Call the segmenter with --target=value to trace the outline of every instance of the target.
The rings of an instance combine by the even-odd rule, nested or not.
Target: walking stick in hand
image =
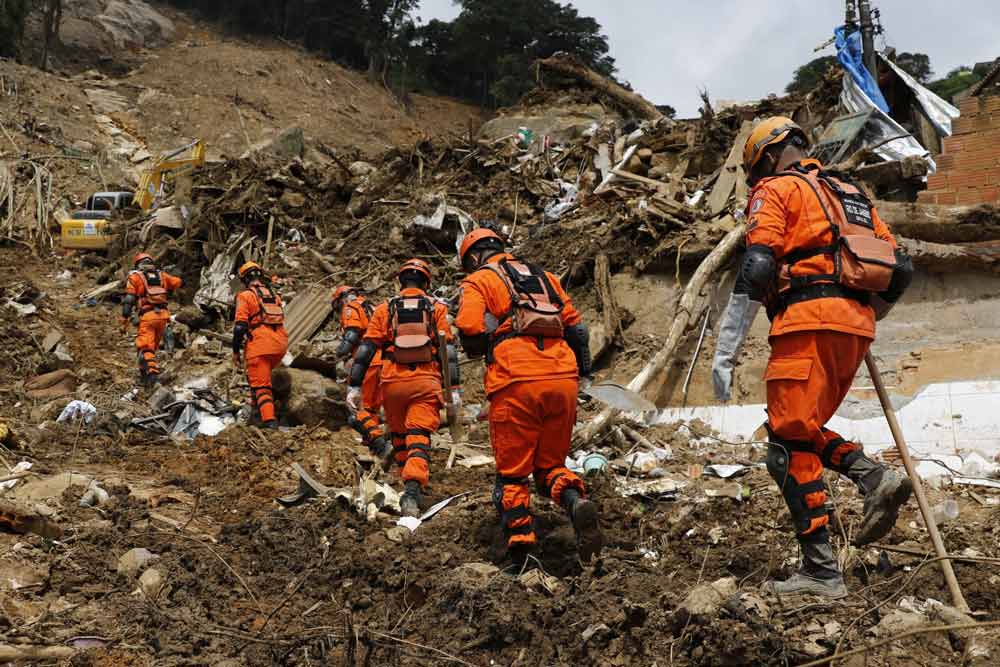
[[[890,401],[878,368],[870,351],[866,355],[865,361],[891,432],[907,473],[913,485],[913,490],[935,551],[940,560],[940,565],[955,607],[964,613],[970,610],[961,590],[929,504],[920,478],[911,458],[893,407]]]

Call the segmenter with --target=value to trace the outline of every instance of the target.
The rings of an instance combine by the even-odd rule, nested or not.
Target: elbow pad
[[[364,378],[373,359],[376,351],[376,344],[367,340],[360,343],[357,348],[355,354],[349,377],[349,387],[359,387],[363,384]]]
[[[233,334],[232,348],[234,352],[238,353],[242,351],[248,338],[249,330],[248,323],[244,322],[236,322],[234,327]]]
[[[591,357],[589,347],[589,331],[585,323],[581,322],[578,324],[566,327],[564,331],[564,338],[576,357],[579,372],[581,376],[589,376],[591,373]]]
[[[489,344],[489,339],[486,333],[474,335],[467,335],[460,332],[461,343],[464,351],[469,358],[477,358],[485,356],[487,352]]]
[[[757,244],[749,246],[745,255],[733,290],[733,294],[745,294],[753,301],[762,303],[773,286],[777,273],[777,263],[772,250],[767,246]]]
[[[879,294],[882,299],[889,303],[896,303],[912,282],[914,271],[912,260],[902,249],[897,248],[895,251],[896,263],[889,286],[885,291]]]
[[[447,350],[449,369],[449,374],[452,386],[456,387],[460,385],[460,368],[457,349],[453,344],[447,344]]]
[[[355,349],[361,341],[361,329],[353,327],[346,329],[340,343],[335,352],[336,358],[344,358],[350,355]]]
[[[136,295],[132,294],[126,294],[123,300],[122,305],[122,316],[126,319],[130,317],[134,306],[137,300]]]

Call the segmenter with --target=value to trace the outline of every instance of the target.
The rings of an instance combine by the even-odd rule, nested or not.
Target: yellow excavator
[[[72,249],[104,249],[110,241],[110,224],[112,216],[119,210],[130,207],[136,207],[145,212],[153,210],[164,193],[165,185],[203,165],[205,160],[205,144],[199,139],[187,145],[164,153],[157,157],[153,164],[141,174],[138,186],[134,192],[97,192],[88,198],[84,209],[75,212],[69,217],[61,221],[61,247]]]

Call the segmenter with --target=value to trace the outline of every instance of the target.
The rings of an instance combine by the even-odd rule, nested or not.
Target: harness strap
[[[806,301],[824,298],[843,298],[855,300],[863,305],[870,305],[870,293],[850,289],[836,283],[822,283],[820,284],[809,284],[799,287],[795,287],[784,294],[778,296],[779,308],[777,312],[781,312],[792,305]],[[817,279],[830,280],[829,276],[816,276]]]

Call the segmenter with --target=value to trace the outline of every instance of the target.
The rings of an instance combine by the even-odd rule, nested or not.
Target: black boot
[[[383,469],[386,470],[391,466],[391,458],[393,451],[391,444],[386,441],[384,437],[380,436],[373,439],[367,446],[372,455],[377,458]]]
[[[262,423],[262,429],[274,430],[279,430],[279,425],[277,420],[269,420]]]
[[[840,598],[847,595],[847,590],[830,542],[827,528],[822,528],[818,534],[799,538],[800,546],[802,550],[802,563],[799,571],[788,579],[783,581],[771,580],[762,585],[763,590],[777,595],[797,595],[806,594],[832,598]]]
[[[848,476],[858,484],[864,494],[864,517],[853,541],[854,546],[861,546],[879,540],[891,531],[897,521],[900,507],[908,500],[912,492],[912,482],[909,478],[883,466],[879,466],[863,456],[858,462],[850,467]],[[855,479],[855,468],[877,467],[875,471],[869,473],[858,469],[859,477]]]
[[[421,493],[421,488],[419,482],[412,480],[405,481],[405,490],[401,497],[400,502],[401,514],[405,517],[419,517],[421,513],[420,507]]]
[[[597,508],[594,503],[584,498],[578,489],[571,488],[563,491],[561,495],[560,501],[570,518],[575,530],[579,556],[583,562],[590,562],[594,557],[598,557],[603,547],[604,538],[600,528]]]

